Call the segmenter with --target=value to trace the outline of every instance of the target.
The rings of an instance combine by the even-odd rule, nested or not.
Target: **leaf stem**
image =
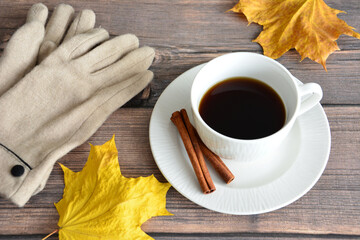
[[[42,239],[43,240],[47,239],[48,238],[59,231],[59,229],[57,229],[55,230]]]

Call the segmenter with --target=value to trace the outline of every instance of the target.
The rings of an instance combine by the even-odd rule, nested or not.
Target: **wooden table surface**
[[[328,72],[323,71],[322,66],[306,59],[301,63],[299,54],[292,50],[277,60],[290,70],[292,74],[304,82],[317,82],[323,87],[324,96],[321,102],[330,122],[332,141],[330,158],[325,171],[319,181],[306,195],[290,205],[270,213],[248,216],[238,216],[222,214],[205,209],[193,203],[171,188],[167,195],[167,208],[174,216],[155,217],[143,224],[142,229],[155,239],[336,239],[360,239],[360,40],[342,35],[337,42],[342,50],[336,52],[329,57],[327,63]],[[161,181],[166,181],[156,165],[151,153],[148,134],[149,122],[153,107],[162,92],[178,75],[191,68],[226,53],[237,51],[263,52],[258,44],[251,42],[261,31],[261,27],[255,24],[248,26],[244,15],[224,12],[235,4],[235,0],[152,0],[108,0],[76,1],[66,1],[78,11],[85,8],[92,8],[97,16],[97,25],[106,28],[113,36],[130,32],[138,36],[142,45],[148,45],[156,48],[156,57],[152,69],[155,74],[150,93],[134,99],[113,114],[88,141],[94,144],[102,144],[116,133],[116,141],[119,151],[120,166],[124,175],[128,177],[147,176],[153,174]],[[33,197],[24,208],[18,208],[6,200],[0,198],[0,239],[40,239],[57,228],[58,215],[53,203],[61,199],[64,185],[62,171],[56,164],[45,189],[39,194]],[[14,0],[0,0],[0,42],[1,54],[7,41],[14,31],[24,23],[28,9],[36,1]],[[327,5],[348,12],[339,16],[352,26],[360,30],[360,0],[326,0]],[[85,143],[72,151],[59,161],[75,171],[81,170],[87,158],[90,147]],[[60,2],[56,0],[43,1],[51,10]],[[49,239],[58,239],[56,235]]]

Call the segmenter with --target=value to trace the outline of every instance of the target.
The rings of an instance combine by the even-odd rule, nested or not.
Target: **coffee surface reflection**
[[[201,100],[199,107],[199,112],[202,118],[210,128],[226,136],[238,139],[256,139],[268,136],[276,132],[282,128],[285,122],[286,116],[285,106],[280,97],[270,86],[256,79],[244,77],[237,77],[224,80],[211,87],[204,95]]]

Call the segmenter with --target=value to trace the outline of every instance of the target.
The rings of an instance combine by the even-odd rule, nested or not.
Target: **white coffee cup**
[[[260,159],[268,154],[272,151],[276,151],[277,148],[289,133],[297,117],[304,113],[316,105],[322,99],[322,89],[317,83],[298,84],[296,80],[286,68],[275,60],[259,54],[244,52],[237,52],[224,55],[216,58],[207,63],[199,72],[195,78],[191,90],[191,103],[195,127],[206,146],[221,157],[227,159],[234,159],[242,161],[254,161]],[[199,110],[199,105],[202,98],[209,89],[216,84],[224,80],[233,77],[250,77],[261,81],[272,87],[278,94],[281,98],[285,106],[286,112],[286,118],[284,126],[278,132],[262,138],[249,140],[236,139],[226,136],[217,132],[207,125],[200,115]]]

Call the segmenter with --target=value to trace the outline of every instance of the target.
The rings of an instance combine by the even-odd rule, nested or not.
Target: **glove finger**
[[[45,26],[45,24],[48,14],[48,10],[46,6],[45,5],[41,3],[37,3],[37,4],[32,5],[28,12],[26,22],[29,23],[34,21],[38,21],[39,22],[43,25]]]
[[[77,35],[65,42],[65,43],[61,45],[61,48],[64,48],[69,53],[68,58],[73,59],[77,58],[81,56],[86,53],[95,46],[101,43],[109,38],[109,34],[105,29],[101,28],[96,28],[94,29],[89,31],[85,33]],[[82,68],[84,67],[83,65]]]
[[[149,70],[147,70],[134,76],[127,80],[121,82],[110,88],[113,88],[117,90],[115,95],[111,95],[114,93],[108,93],[109,96],[114,96],[105,103],[104,107],[111,107],[115,108],[111,110],[110,113],[112,112],[126,103],[142,91],[145,87],[149,85],[152,80],[154,76],[153,72]]]
[[[102,102],[99,112],[103,113],[106,117],[126,103],[134,97],[144,89],[152,80],[154,75],[152,71],[146,70],[135,75],[125,80],[121,81],[116,81],[117,83],[113,85],[105,87],[99,92],[95,94],[90,101],[97,102]]]
[[[68,149],[74,148],[89,138],[104,122],[109,116],[113,112],[139,93],[144,88],[150,83],[153,77],[153,73],[149,71],[146,71],[131,78],[126,81],[102,89],[92,96],[86,101],[79,105],[67,114],[63,115],[64,119],[61,120],[63,126],[74,125],[74,119],[85,119],[79,126],[76,132],[66,144]]]
[[[41,4],[35,4],[29,10],[27,23],[18,29],[12,36],[5,49],[0,61],[0,96],[14,85],[28,72],[35,66],[40,45],[44,37],[44,18],[46,21],[46,18],[48,11],[45,5]]]
[[[64,42],[74,36],[88,31],[94,28],[95,24],[95,20],[96,18],[95,14],[92,10],[86,9],[80,12],[74,20],[71,25],[67,32],[67,33],[63,41]]]
[[[152,63],[155,55],[154,49],[149,47],[142,47],[131,52],[124,57],[113,64],[103,69],[92,74],[92,76],[97,84],[108,86],[114,84],[115,82],[124,80],[136,74],[144,71],[148,69]]]
[[[104,68],[110,65],[131,51],[138,48],[139,44],[139,39],[134,35],[130,34],[126,34],[114,38],[101,44],[101,45],[92,50],[88,53],[77,60],[83,65],[89,67],[89,72],[94,72]]]
[[[38,63],[40,63],[48,56],[57,48],[57,46],[54,42],[50,41],[44,41],[46,42],[42,42],[42,43],[39,50],[38,57]]]
[[[103,88],[98,92],[95,93],[90,100],[95,105],[101,104],[101,108],[108,101],[112,98],[116,98],[111,102],[115,103],[112,110],[108,113],[110,113],[120,107],[134,97],[146,87],[150,83],[154,76],[153,72],[149,70],[145,70],[130,77],[125,80],[121,80],[115,81],[115,83],[107,86]]]
[[[72,6],[65,4],[59,4],[55,9],[46,27],[46,32],[45,36],[44,41],[51,41],[58,45],[63,38],[64,35],[71,21],[74,14],[74,10]]]
[[[38,61],[40,62],[47,57],[50,53],[54,51],[61,41],[72,19],[74,13],[74,9],[70,5],[64,4],[59,4],[55,9],[46,27],[45,35],[44,40],[40,48],[39,52]]]

